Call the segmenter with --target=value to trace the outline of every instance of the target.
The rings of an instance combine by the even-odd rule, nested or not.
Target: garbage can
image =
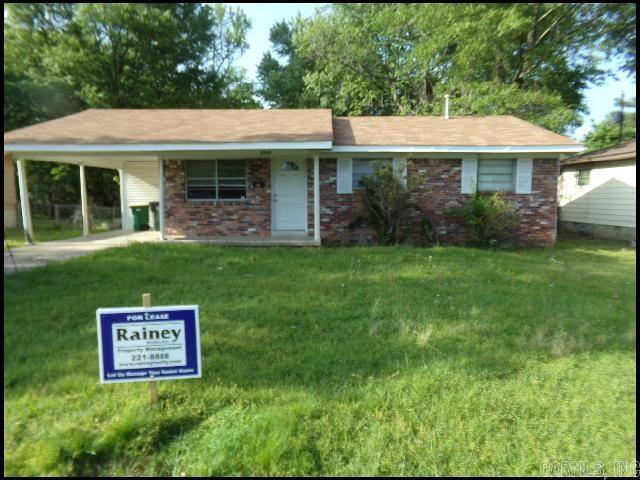
[[[149,204],[150,214],[152,219],[151,224],[152,224],[155,231],[159,231],[160,227],[159,222],[159,202],[150,202]]]
[[[149,205],[132,205],[130,207],[132,212],[133,220],[133,226],[135,231],[149,230]]]

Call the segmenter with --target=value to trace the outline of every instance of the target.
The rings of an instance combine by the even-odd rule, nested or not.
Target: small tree
[[[362,189],[359,193],[364,209],[354,223],[365,222],[376,230],[379,243],[385,245],[398,242],[400,238],[400,227],[412,208],[419,209],[418,205],[411,199],[418,181],[417,177],[409,179],[406,184],[390,163],[383,163],[377,166],[374,174],[366,176],[360,179]]]
[[[463,217],[465,221],[467,230],[470,235],[472,243],[478,246],[494,248],[498,246],[512,241],[516,231],[521,223],[521,217],[512,203],[507,201],[497,192],[490,194],[484,194],[476,191],[464,208],[450,209],[448,213]]]

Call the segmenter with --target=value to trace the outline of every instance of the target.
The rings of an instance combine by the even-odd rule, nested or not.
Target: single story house
[[[523,218],[517,241],[525,244],[546,245],[555,243],[557,227],[557,187],[560,157],[583,151],[583,146],[568,138],[509,115],[459,118],[416,116],[394,117],[334,117],[330,109],[233,110],[219,109],[93,109],[5,133],[3,148],[17,159],[21,199],[28,198],[24,161],[50,161],[80,164],[84,207],[85,203],[84,165],[116,169],[120,172],[124,230],[133,228],[130,206],[159,201],[161,238],[172,239],[193,237],[233,241],[268,239],[270,243],[295,241],[301,245],[375,243],[375,233],[365,226],[353,228],[352,223],[359,209],[357,194],[360,177],[373,171],[374,161],[389,161],[405,178],[424,173],[424,179],[415,198],[443,242],[463,242],[465,232],[460,220],[447,214],[449,208],[463,206],[473,191],[501,191],[516,204]],[[422,215],[413,215],[404,229],[408,237],[420,235]],[[23,202],[24,216],[29,216],[28,202]]]
[[[562,160],[559,184],[559,207],[560,229],[582,233],[601,238],[627,240],[635,240],[636,236],[636,140],[624,144],[583,154]]]

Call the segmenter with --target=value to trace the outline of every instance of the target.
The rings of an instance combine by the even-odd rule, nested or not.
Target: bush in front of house
[[[464,218],[466,229],[470,237],[471,243],[476,246],[495,248],[501,246],[512,245],[516,232],[520,225],[522,220],[515,205],[505,199],[497,192],[491,194],[481,193],[476,191],[464,208],[450,209],[450,213]]]
[[[391,163],[381,163],[376,169],[374,174],[366,176],[360,179],[360,184],[363,188],[359,192],[359,196],[364,208],[360,213],[354,224],[365,223],[376,231],[379,244],[384,245],[397,244],[400,240],[400,234],[401,226],[406,219],[412,209],[421,209],[412,198],[415,188],[419,182],[417,177],[407,178],[406,186],[401,175],[396,172]]]

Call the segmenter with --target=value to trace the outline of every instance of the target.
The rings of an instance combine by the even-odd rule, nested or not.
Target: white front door
[[[306,160],[302,159],[272,159],[272,165],[273,193],[272,191],[273,230],[277,231],[305,233],[308,227],[307,196],[307,183]]]

